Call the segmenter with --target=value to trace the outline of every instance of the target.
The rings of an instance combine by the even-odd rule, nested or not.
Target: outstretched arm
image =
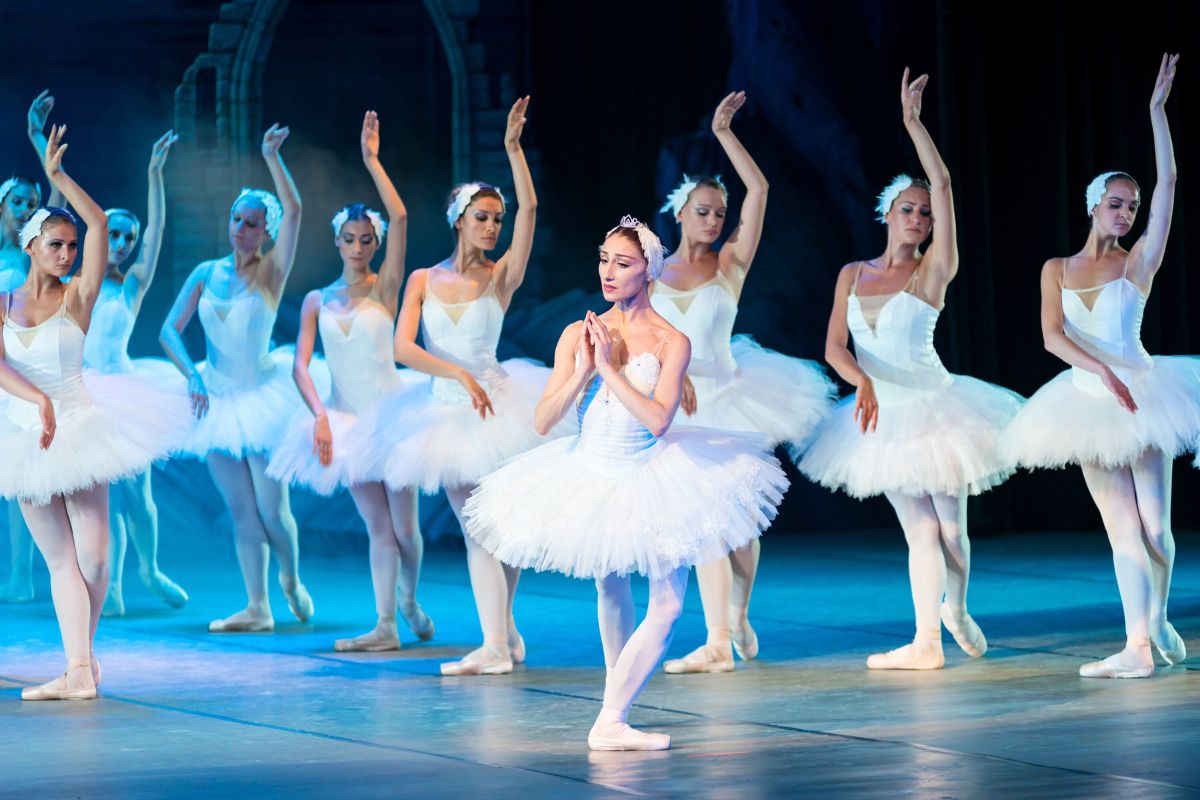
[[[731,128],[732,117],[745,104],[746,94],[739,91],[727,95],[717,107],[712,120],[712,130],[745,187],[747,193],[741,207],[738,225],[720,250],[719,257],[720,268],[739,288],[754,259],[762,234],[769,185],[764,175]]]
[[[933,218],[933,242],[926,255],[926,275],[937,282],[936,292],[929,292],[930,296],[940,298],[956,274],[958,266],[955,219],[949,172],[920,116],[924,91],[928,83],[929,75],[922,75],[910,83],[908,67],[902,76],[901,97],[904,124],[915,146],[922,168],[931,187],[930,193]]]
[[[565,328],[556,347],[553,370],[535,410],[534,422],[537,432],[543,436],[549,433],[569,412],[579,394],[587,384],[595,372],[592,344],[586,332],[586,321],[573,323]]]
[[[61,191],[67,202],[71,204],[87,226],[83,247],[82,264],[78,276],[69,283],[68,302],[74,294],[74,307],[69,306],[77,319],[86,324],[99,292],[106,271],[108,250],[107,219],[102,209],[62,168],[62,160],[68,145],[62,141],[67,127],[54,126],[51,130],[44,157],[44,168],[51,182]]]
[[[134,310],[138,308],[154,277],[163,240],[165,212],[165,192],[163,176],[163,169],[171,146],[179,137],[169,130],[153,146],[147,170],[148,181],[147,218],[142,237],[141,247],[137,258],[127,274],[127,283],[131,278],[135,283]]]
[[[1142,285],[1148,284],[1160,267],[1163,259],[1172,216],[1177,173],[1171,136],[1165,110],[1165,104],[1172,87],[1179,55],[1164,54],[1152,96],[1150,108],[1156,163],[1156,181],[1150,205],[1150,214],[1146,229],[1130,254],[1130,259],[1136,269]]]
[[[281,203],[283,214],[277,238],[266,262],[270,265],[270,273],[265,277],[268,290],[276,299],[282,294],[284,286],[293,266],[298,238],[302,207],[300,195],[292,177],[285,164],[280,149],[290,132],[288,128],[274,124],[265,132],[262,143],[262,153],[272,178],[275,192]]]
[[[536,221],[537,199],[531,174],[520,141],[526,119],[525,114],[531,98],[527,96],[517,100],[510,109],[504,142],[510,163],[518,205],[510,248],[497,263],[496,278],[502,304],[506,309],[517,288],[522,284],[532,248]]]
[[[388,221],[385,253],[375,287],[376,294],[393,315],[397,314],[398,296],[403,282],[406,251],[407,221],[407,211],[393,183],[379,160],[380,136],[380,126],[376,112],[368,111],[364,117],[360,141],[363,161],[383,202]]]
[[[33,101],[27,113],[27,130],[29,137],[39,161],[42,162],[47,144],[47,140],[44,131],[50,113],[53,108],[55,100],[48,90],[43,90]],[[63,195],[55,185],[51,184],[49,195],[44,205],[59,207],[64,205]]]

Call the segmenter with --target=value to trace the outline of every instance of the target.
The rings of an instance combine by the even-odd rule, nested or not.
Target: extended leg
[[[254,488],[256,506],[269,547],[279,565],[279,580],[290,609],[299,622],[305,622],[314,615],[314,603],[299,577],[299,557],[298,528],[291,512],[288,485],[266,476],[267,458],[261,454],[251,454],[246,458]]]
[[[1168,664],[1177,664],[1186,659],[1186,648],[1182,639],[1168,620],[1167,609],[1175,552],[1175,545],[1171,522],[1172,461],[1160,451],[1152,450],[1144,454],[1132,467],[1139,514],[1151,570],[1151,601],[1148,621],[1150,638]]]
[[[941,619],[965,653],[973,657],[981,657],[987,651],[987,642],[980,628],[968,612],[966,600],[969,580],[971,551],[967,528],[967,497],[965,488],[957,496],[937,495],[931,497],[940,527],[940,541],[946,570],[945,599],[941,607]]]
[[[245,610],[224,619],[211,621],[208,630],[216,632],[273,630],[274,625],[266,589],[268,554],[267,535],[259,515],[255,495],[255,488],[249,465],[243,460],[214,452],[208,454],[207,461],[209,470],[230,514],[236,550],[248,600]]]

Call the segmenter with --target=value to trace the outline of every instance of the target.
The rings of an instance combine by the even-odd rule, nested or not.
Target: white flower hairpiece
[[[503,209],[507,203],[498,188],[478,182],[473,182],[460,185],[454,189],[451,201],[446,210],[447,221],[449,226],[453,228],[455,221],[461,217],[476,194],[485,189],[493,191],[499,196]]]
[[[638,237],[640,247],[647,262],[647,272],[650,280],[656,280],[660,277],[664,267],[664,258],[666,254],[666,249],[659,238],[647,225],[631,215],[624,215],[617,226],[608,231],[605,238],[609,238],[621,228],[633,229]]]
[[[41,234],[43,225],[47,219],[53,216],[57,217],[77,226],[78,222],[76,218],[68,209],[60,208],[39,208],[30,218],[21,229],[19,236],[20,248],[24,249]]]
[[[104,211],[105,216],[110,219],[114,215],[122,215],[131,219],[134,223],[134,231],[135,239],[140,235],[141,223],[140,219],[132,212],[126,209],[120,208],[109,208]]]
[[[682,182],[668,195],[664,204],[659,210],[660,213],[671,212],[674,217],[678,215],[686,204],[692,191],[697,188],[699,182],[685,173]],[[728,192],[719,175],[712,178],[727,198]]]
[[[885,217],[900,194],[913,185],[913,178],[906,174],[898,174],[890,182],[878,196],[878,201],[875,209],[877,213],[877,222],[886,223]]]
[[[1114,171],[1102,173],[1094,178],[1087,187],[1086,192],[1087,215],[1091,216],[1094,208],[1101,203],[1107,187],[1108,180],[1119,173]]]
[[[367,208],[364,213],[373,227],[378,244],[382,245],[387,229],[387,223],[377,211]],[[349,206],[342,208],[334,217],[331,223],[335,237],[340,236],[342,228],[349,220]]]
[[[268,235],[272,240],[276,240],[281,225],[283,213],[282,207],[277,197],[269,191],[244,187],[234,202],[234,206],[243,199],[252,198],[261,203],[265,208],[266,228]]]

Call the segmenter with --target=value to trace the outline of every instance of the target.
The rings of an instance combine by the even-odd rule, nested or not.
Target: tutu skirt
[[[760,346],[750,336],[740,335],[732,339],[732,352],[737,365],[737,373],[728,379],[691,376],[697,397],[697,410],[694,415],[679,418],[688,424],[725,430],[756,432],[764,434],[772,446],[785,442],[802,444],[832,406],[837,389],[816,363],[788,356]]]
[[[767,452],[768,442],[760,435],[683,427],[674,428],[636,456],[612,458],[581,450],[576,436],[563,437],[516,457],[482,479],[464,507],[467,533],[502,562],[517,567],[557,571],[573,577],[592,578],[636,572],[656,579],[677,568],[715,560],[758,537],[774,517],[788,483],[776,459]]]
[[[1086,391],[1075,384],[1072,368],[1062,372],[1033,395],[1004,431],[1003,444],[1007,458],[1027,468],[1061,468],[1068,464],[1098,464],[1108,468],[1130,465],[1148,449],[1159,450],[1171,458],[1195,448],[1200,432],[1200,359],[1188,357],[1158,357],[1148,369],[1128,376],[1126,383],[1139,409],[1134,414],[1121,407],[1114,396],[1099,385]]]
[[[957,496],[964,487],[971,494],[979,494],[1002,482],[1015,471],[1015,465],[1001,453],[1001,432],[1021,407],[1022,399],[1018,394],[974,378],[958,375],[945,388],[933,391],[913,391],[907,400],[880,405],[877,429],[863,433],[854,417],[855,396],[843,398],[815,431],[806,449],[791,449],[799,470],[813,481],[860,499],[889,492],[909,495],[946,494]]]
[[[190,405],[179,389],[145,380],[136,374],[102,374],[84,370],[83,382],[91,401],[60,408],[56,403],[56,431],[49,449],[40,449],[41,425],[35,406],[13,397],[0,399],[0,450],[5,456],[0,462],[0,496],[19,499],[43,506],[55,495],[65,494],[141,474],[156,460],[166,458],[183,441],[191,427]]]
[[[366,444],[363,468],[369,474],[380,475],[393,491],[417,486],[425,493],[435,493],[442,487],[454,488],[473,484],[508,459],[556,437],[572,433],[575,429],[573,422],[565,419],[548,437],[539,436],[534,427],[534,410],[552,370],[524,360],[516,359],[503,362],[479,381],[484,385],[495,413],[482,420],[458,385],[442,379],[425,379],[419,384],[386,397],[365,417],[366,429],[376,434]]]

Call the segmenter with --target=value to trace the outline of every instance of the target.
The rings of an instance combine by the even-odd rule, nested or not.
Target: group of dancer
[[[385,213],[354,202],[332,217],[332,235],[342,263],[339,278],[304,298],[296,347],[271,349],[271,330],[296,254],[302,199],[280,152],[289,129],[272,125],[261,145],[274,190],[243,189],[229,212],[230,253],[194,268],[161,326],[161,342],[176,370],[126,355],[130,331],[154,272],[163,230],[162,165],[175,138],[170,132],[154,145],[147,228],[126,209],[101,210],[62,168],[65,127],[41,135],[54,99],[43,93],[30,111],[30,131],[52,185],[86,224],[82,263],[69,281],[79,244],[76,214],[55,205],[41,208],[37,181],[15,177],[0,188],[4,238],[3,334],[0,495],[15,500],[50,569],[52,592],[68,662],[64,676],[21,692],[25,700],[94,698],[102,676],[93,646],[100,612],[121,614],[120,567],[128,537],[141,557],[140,577],[169,605],[183,605],[188,596],[158,569],[149,465],[174,454],[203,458],[228,509],[247,598],[246,608],[209,624],[212,632],[273,630],[267,574],[272,554],[291,614],[307,621],[315,606],[300,576],[297,525],[289,509],[289,485],[324,494],[348,490],[368,532],[376,623],[366,634],[334,642],[339,652],[399,649],[398,615],[419,639],[433,638],[436,627],[417,600],[422,554],[417,495],[443,490],[465,534],[468,567],[483,639],[477,650],[440,667],[443,675],[505,674],[526,657],[512,609],[521,569],[551,570],[595,581],[606,677],[603,706],[587,740],[592,749],[666,749],[671,737],[632,729],[625,717],[669,648],[692,566],[697,570],[708,636],[702,646],[663,665],[667,674],[728,672],[760,651],[748,614],[764,532],[789,484],[772,450],[785,444],[804,476],[854,497],[887,496],[907,540],[916,632],[912,643],[867,659],[869,669],[941,669],[943,624],[967,655],[981,657],[989,645],[966,605],[970,563],[966,499],[1000,484],[1017,469],[1080,465],[1110,539],[1128,640],[1120,654],[1079,668],[1084,677],[1148,677],[1154,670],[1151,644],[1170,665],[1187,654],[1166,613],[1174,549],[1170,525],[1171,460],[1200,440],[1200,359],[1150,357],[1138,339],[1145,301],[1163,257],[1174,202],[1175,164],[1165,108],[1179,56],[1164,56],[1150,103],[1157,171],[1147,230],[1127,252],[1120,244],[1140,209],[1140,188],[1126,172],[1102,173],[1086,189],[1089,239],[1076,255],[1048,260],[1041,276],[1045,346],[1070,366],[1030,398],[944,368],[932,343],[936,322],[959,266],[950,175],[920,117],[927,75],[901,83],[902,117],[925,177],[898,176],[880,195],[876,211],[888,234],[884,254],[842,267],[829,320],[825,359],[856,391],[835,404],[836,388],[815,364],[767,350],[731,330],[762,232],[769,184],[730,126],[746,95],[730,93],[715,110],[711,129],[746,189],[736,226],[721,246],[729,195],[720,177],[686,177],[662,207],[679,222],[680,246],[670,255],[646,224],[626,215],[600,239],[598,277],[609,310],[574,321],[559,336],[552,369],[495,356],[504,316],[526,273],[536,226],[537,196],[520,142],[530,98],[513,103],[504,135],[517,200],[511,246],[491,259],[509,210],[499,188],[480,182],[455,187],[445,212],[456,247],[442,263],[405,274],[407,210],[379,158],[380,122],[373,111],[362,120],[361,153]],[[638,624],[629,587],[633,572],[650,579],[650,605]],[[194,362],[181,335],[195,315],[205,333],[205,360]],[[140,235],[139,257],[123,270]]]

